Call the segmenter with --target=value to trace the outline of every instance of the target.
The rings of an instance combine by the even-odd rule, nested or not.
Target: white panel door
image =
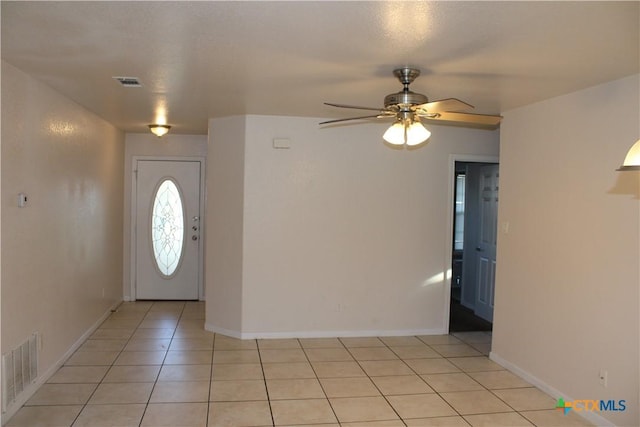
[[[135,224],[135,279],[136,299],[167,300],[195,300],[199,298],[201,250],[200,239],[200,205],[201,165],[199,161],[138,160],[136,173]]]
[[[499,165],[487,165],[480,168],[480,216],[478,238],[478,243],[476,249],[476,262],[477,286],[475,310],[476,315],[490,322],[493,322],[494,296],[496,263],[498,195],[499,183]]]

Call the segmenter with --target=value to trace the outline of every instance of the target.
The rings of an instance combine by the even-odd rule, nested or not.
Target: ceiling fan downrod
[[[399,80],[404,86],[404,91],[409,91],[409,86],[420,74],[420,70],[415,68],[403,67],[405,68],[394,69],[393,73]]]

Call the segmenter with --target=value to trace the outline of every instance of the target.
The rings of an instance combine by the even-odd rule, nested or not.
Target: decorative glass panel
[[[160,185],[157,190],[153,204],[151,224],[151,236],[154,255],[157,267],[162,274],[166,276],[171,276],[176,270],[180,263],[183,251],[184,233],[184,226],[183,203],[179,190],[175,184],[171,179],[165,179]]]

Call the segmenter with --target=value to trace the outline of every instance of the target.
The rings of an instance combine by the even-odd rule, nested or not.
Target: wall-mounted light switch
[[[602,387],[607,388],[608,384],[608,374],[607,370],[601,369],[599,372],[599,381]]]
[[[503,221],[501,225],[502,230],[503,234],[509,234],[510,228],[510,223],[507,221]]]
[[[18,196],[18,207],[20,207],[21,208],[26,207],[28,199],[27,195],[23,193],[19,193]]]

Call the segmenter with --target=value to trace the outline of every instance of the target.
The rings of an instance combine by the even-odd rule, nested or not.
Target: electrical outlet
[[[601,385],[605,388],[607,387],[608,377],[608,373],[606,370],[602,369],[599,372],[599,381]]]

